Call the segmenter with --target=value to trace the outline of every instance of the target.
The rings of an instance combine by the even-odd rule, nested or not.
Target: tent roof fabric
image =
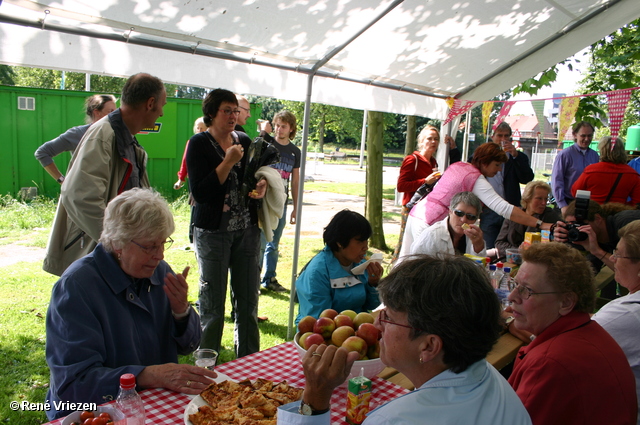
[[[361,109],[445,118],[447,109],[444,98],[452,95],[475,100],[486,100],[566,58],[640,16],[640,2],[632,0],[536,0],[501,2],[489,0],[456,3],[445,0],[300,0],[227,2],[162,0],[4,0],[0,5],[0,63],[122,76],[144,71],[158,76],[167,82],[206,87],[224,87],[236,92],[305,101],[308,76],[317,71],[311,101]]]

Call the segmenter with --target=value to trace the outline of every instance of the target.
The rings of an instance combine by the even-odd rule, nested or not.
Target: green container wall
[[[640,123],[632,126],[628,127],[627,132],[627,136],[625,144],[625,149],[628,151],[640,151]]]
[[[0,195],[9,194],[15,197],[22,187],[38,187],[38,194],[53,197],[59,196],[60,185],[50,177],[35,158],[34,153],[41,144],[55,138],[70,128],[84,123],[84,100],[93,93],[87,92],[24,88],[9,86],[0,86],[0,132],[1,146],[0,157],[4,166],[0,168]],[[169,199],[173,199],[185,193],[185,189],[175,191],[172,187],[177,178],[186,142],[193,134],[193,125],[196,118],[202,116],[201,100],[168,98],[163,117],[159,117],[160,129],[158,133],[138,134],[136,138],[149,154],[148,171],[151,185]],[[255,122],[261,115],[261,104],[251,104],[251,116],[244,127],[251,139],[258,134]],[[35,99],[35,111],[18,110],[18,97],[31,97]],[[66,152],[54,158],[56,165],[65,175],[71,155]]]

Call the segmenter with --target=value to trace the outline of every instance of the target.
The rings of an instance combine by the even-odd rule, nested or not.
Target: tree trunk
[[[382,216],[382,193],[383,151],[383,114],[379,112],[368,111],[367,151],[366,190],[365,215],[372,227],[372,234],[370,240],[371,246],[381,250],[387,250],[384,234]]]
[[[324,113],[321,117],[318,128],[318,151],[319,153],[323,153],[324,138],[325,126],[325,118]]]
[[[416,116],[407,116],[407,127],[405,148],[404,155],[406,156],[412,154],[416,149],[416,137],[417,139],[416,130]]]

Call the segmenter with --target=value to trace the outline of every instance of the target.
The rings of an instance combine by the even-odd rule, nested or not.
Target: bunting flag
[[[510,110],[515,103],[515,101],[505,101],[493,125],[492,126],[492,132],[495,132],[495,130],[500,123],[503,122],[508,115],[510,111]]]
[[[545,100],[532,100],[531,103],[538,121],[538,130],[544,140],[545,133],[545,125],[544,108]]]
[[[455,99],[452,97],[448,97],[446,100],[447,105],[449,109],[452,109],[454,105]]]
[[[455,99],[446,119],[444,122],[445,125],[452,121],[455,118],[460,115],[464,114],[474,106],[478,102],[474,101],[470,101],[466,100]],[[450,100],[447,100],[448,105]]]
[[[561,99],[559,118],[558,145],[559,147],[564,139],[564,137],[573,121],[578,107],[580,98],[578,97],[569,97]]]
[[[608,106],[609,112],[609,120],[610,132],[612,139],[612,149],[615,144],[615,139],[618,135],[619,130],[633,89],[623,89],[613,92],[607,93]]]
[[[493,102],[484,102],[482,106],[482,115],[483,131],[486,135],[487,134],[489,122],[490,115],[493,107]]]

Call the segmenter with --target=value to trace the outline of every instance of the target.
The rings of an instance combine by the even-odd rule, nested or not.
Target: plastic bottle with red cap
[[[136,376],[127,372],[120,377],[120,389],[116,401],[117,408],[125,415],[126,425],[145,425],[145,410],[144,405],[140,396],[135,390],[136,382]]]

